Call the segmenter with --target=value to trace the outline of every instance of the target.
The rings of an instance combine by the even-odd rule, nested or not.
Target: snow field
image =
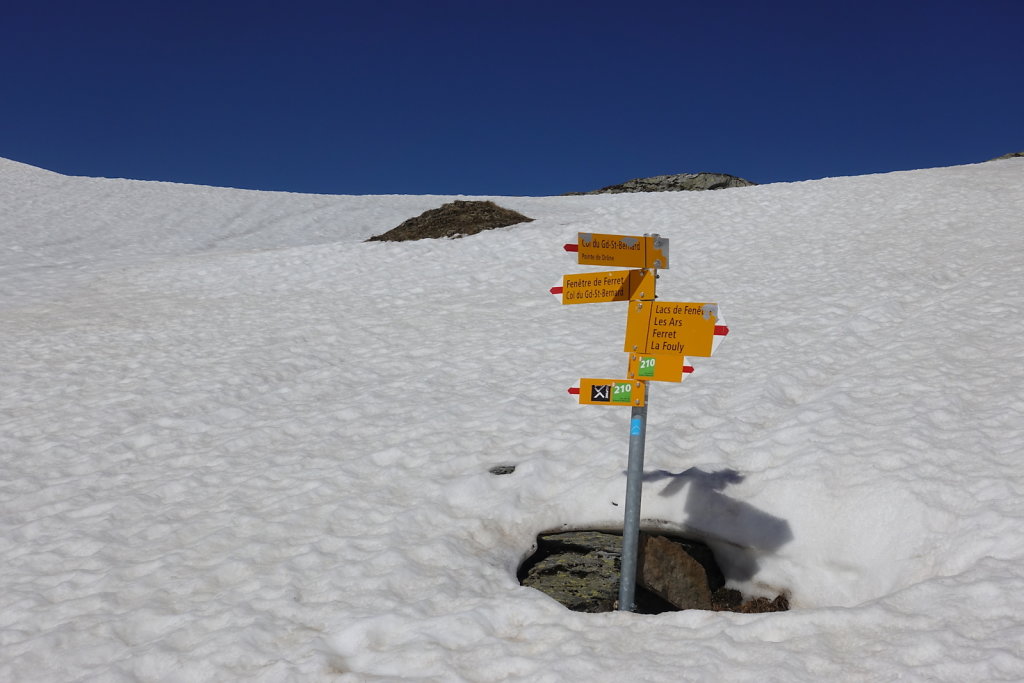
[[[307,196],[61,176],[3,161],[0,272],[0,468],[0,557],[0,677],[9,680],[592,680],[774,680],[1001,680],[1024,678],[1022,609],[1022,322],[1024,162],[1009,160],[973,166],[701,193],[493,199],[537,221],[458,240],[363,244],[364,239],[452,198]],[[790,590],[793,611],[769,616],[702,613],[580,615],[517,583],[514,572],[541,530],[621,525],[629,411],[576,405],[564,390],[579,378],[623,374],[623,305],[559,306],[546,290],[563,273],[588,271],[560,248],[579,231],[664,235],[672,241],[672,266],[657,284],[662,300],[718,301],[732,331],[712,359],[690,358],[697,371],[680,385],[657,384],[651,396],[643,512],[648,525],[701,535],[714,547],[732,585],[750,593]],[[486,473],[495,464],[517,464],[511,476]]]

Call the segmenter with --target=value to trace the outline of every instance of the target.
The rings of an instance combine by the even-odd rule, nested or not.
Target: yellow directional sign
[[[597,265],[634,268],[652,268],[667,269],[669,265],[669,239],[656,236],[630,236],[589,233],[578,233],[578,263],[582,265]]]
[[[647,381],[681,382],[683,378],[685,359],[678,355],[663,355],[630,353],[627,376],[631,379]]]
[[[655,294],[655,276],[653,270],[621,270],[578,274],[567,274],[563,276],[561,294],[562,304],[577,304],[602,302],[625,301],[633,299],[653,299]]]
[[[718,305],[711,303],[636,301],[629,303],[624,350],[628,353],[710,357],[718,318]]]
[[[579,403],[590,405],[645,406],[645,382],[626,379],[600,379],[584,378],[580,380],[579,397]]]

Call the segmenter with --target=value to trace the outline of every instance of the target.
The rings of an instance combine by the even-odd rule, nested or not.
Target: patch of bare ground
[[[453,238],[471,235],[487,230],[505,227],[534,220],[515,211],[502,207],[491,201],[478,201],[456,200],[409,219],[387,232],[371,237],[367,241],[405,241],[436,238]]]

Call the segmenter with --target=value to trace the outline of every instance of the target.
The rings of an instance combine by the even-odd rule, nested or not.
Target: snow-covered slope
[[[0,160],[0,529],[0,680],[566,680],[1015,680],[1024,678],[1024,315],[1024,159],[970,166],[696,193],[495,199],[536,221],[461,239],[390,244],[362,242],[449,197],[338,197],[256,192],[121,180],[72,178]],[[719,302],[732,331],[713,359],[690,359],[698,370],[681,385],[657,384],[651,394],[644,499],[646,525],[688,531],[710,541],[733,584],[748,592],[790,592],[792,612],[760,615],[690,612],[657,615],[573,613],[516,581],[515,572],[539,532],[560,527],[621,526],[628,409],[576,406],[564,390],[579,378],[622,375],[623,304],[560,307],[546,290],[562,273],[586,271],[560,248],[579,231],[663,235],[672,240],[672,266],[658,282],[663,300]],[[488,474],[495,464],[516,464],[511,476]]]

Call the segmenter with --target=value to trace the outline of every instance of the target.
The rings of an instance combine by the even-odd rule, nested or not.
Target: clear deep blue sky
[[[552,195],[663,173],[717,171],[764,183],[969,163],[1024,149],[1024,0],[933,0],[664,2],[429,0],[305,1],[136,0],[121,2],[0,0],[0,156],[71,175],[122,177],[258,189],[332,193]]]

